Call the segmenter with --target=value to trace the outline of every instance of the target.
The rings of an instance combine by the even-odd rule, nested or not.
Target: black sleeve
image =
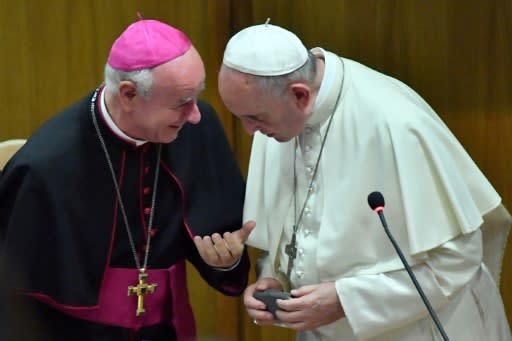
[[[194,235],[202,236],[236,230],[242,228],[242,219],[245,190],[245,182],[222,125],[213,107],[204,101],[199,101],[198,106],[201,113],[201,122],[197,125],[188,127],[187,135],[190,145],[174,143],[170,144],[175,148],[174,153],[184,153],[192,159],[186,175],[182,167],[176,167],[182,171],[179,178],[184,179],[185,192],[189,194],[189,199],[186,203],[187,220]],[[222,271],[215,269],[203,262],[193,242],[186,257],[193,264],[205,281],[221,292],[227,295],[240,295],[247,285],[250,262],[246,249],[237,267],[229,271]],[[186,159],[184,154],[181,160]]]
[[[250,269],[250,262],[247,250],[247,248],[245,248],[239,263],[234,269],[228,271],[224,271],[213,268],[204,262],[197,251],[194,244],[192,242],[192,252],[189,252],[188,259],[198,271],[203,279],[211,286],[227,296],[237,296],[242,294],[248,282],[248,273]]]

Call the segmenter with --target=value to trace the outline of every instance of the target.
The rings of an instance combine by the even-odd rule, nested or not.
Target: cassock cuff
[[[240,257],[232,266],[228,267],[216,267],[213,269],[220,271],[230,271],[237,267],[240,264],[241,260],[242,257]]]

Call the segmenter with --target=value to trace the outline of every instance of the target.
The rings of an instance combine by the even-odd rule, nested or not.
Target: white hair
[[[134,83],[136,87],[136,91],[137,95],[141,96],[147,100],[150,96],[151,89],[153,84],[153,80],[152,69],[144,69],[133,71],[127,72],[119,70],[113,68],[107,63],[104,70],[105,83],[106,89],[110,92],[114,94],[119,95],[119,88],[118,86],[121,81],[130,81]]]
[[[258,89],[271,96],[280,97],[287,91],[289,84],[301,81],[310,85],[313,84],[317,73],[317,69],[316,56],[310,52],[308,52],[308,58],[305,64],[298,69],[287,74],[276,76],[252,76],[256,82]]]

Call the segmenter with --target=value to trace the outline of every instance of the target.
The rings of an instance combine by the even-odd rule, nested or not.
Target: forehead
[[[243,115],[247,115],[262,111],[266,106],[268,100],[257,88],[254,78],[249,75],[232,70],[223,66],[219,74],[219,92],[225,104],[229,110],[236,114]]]
[[[161,88],[167,91],[171,91],[174,93],[189,92],[193,92],[204,86],[205,76],[205,72],[204,65],[199,55],[195,49],[192,47],[188,52],[174,60],[170,61],[157,67],[153,71],[154,88]]]

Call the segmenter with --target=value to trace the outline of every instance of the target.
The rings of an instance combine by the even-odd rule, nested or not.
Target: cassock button
[[[148,195],[150,193],[151,189],[151,187],[147,186],[149,187],[145,187],[143,190],[144,195]]]
[[[157,230],[156,228],[152,228],[150,232],[151,237],[155,237],[156,233],[157,235]]]
[[[147,165],[144,169],[144,174],[148,174],[150,170],[150,167],[148,166]]]
[[[144,214],[149,215],[151,212],[151,208],[144,208]]]
[[[305,213],[306,217],[311,218],[312,216],[312,211],[309,207]]]

